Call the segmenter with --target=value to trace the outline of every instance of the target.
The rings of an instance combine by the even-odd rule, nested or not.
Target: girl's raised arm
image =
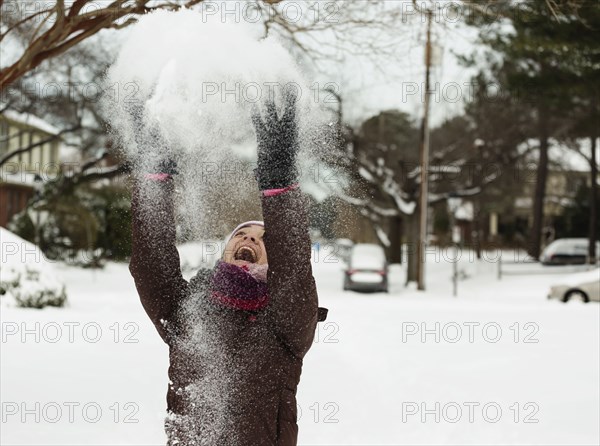
[[[188,283],[183,279],[180,268],[180,258],[176,246],[174,207],[174,182],[170,176],[165,176],[161,179],[151,178],[140,180],[135,183],[132,200],[132,255],[129,268],[133,278],[144,309],[156,327],[163,340],[167,341],[167,330],[169,323],[173,324],[175,311],[178,304],[187,293]],[[145,181],[141,185],[139,181]]]
[[[255,111],[253,119],[258,141],[258,156],[257,177],[262,196],[262,203],[265,226],[264,242],[267,252],[269,266],[267,280],[270,299],[267,312],[276,333],[297,357],[302,358],[311,346],[314,337],[318,316],[318,298],[311,266],[311,243],[308,230],[308,217],[304,198],[297,186],[296,156],[298,149],[298,135],[296,119],[296,92],[288,88],[284,93],[284,110],[279,118],[273,100],[266,101],[266,114],[264,119]]]
[[[132,275],[143,306],[162,338],[167,342],[169,323],[173,326],[176,308],[187,292],[188,283],[183,279],[180,268],[180,258],[176,246],[176,236],[173,175],[177,173],[175,164],[168,155],[168,150],[159,133],[143,125],[143,106],[131,107],[131,114],[134,133],[140,151],[136,165],[137,177],[134,182],[132,198],[132,255],[129,269]]]

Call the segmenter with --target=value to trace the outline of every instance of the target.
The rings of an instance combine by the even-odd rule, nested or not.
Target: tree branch
[[[120,19],[130,15],[140,15],[150,11],[162,9],[177,10],[181,8],[188,8],[204,0],[187,0],[179,3],[163,2],[147,6],[150,0],[138,0],[134,5],[123,7],[127,0],[116,0],[106,7],[79,15],[84,6],[91,3],[91,0],[76,0],[71,6],[69,12],[65,16],[65,9],[64,0],[58,0],[52,8],[37,12],[21,20],[9,28],[1,37],[30,21],[33,17],[45,13],[46,16],[31,34],[29,44],[16,62],[9,66],[0,70],[0,88],[10,84],[38,66],[45,60],[63,53],[87,38],[103,29],[120,28],[127,26],[136,20],[129,19],[122,23],[118,23]],[[56,20],[50,28],[38,35],[46,25],[48,20],[51,16],[55,16]]]
[[[81,127],[79,124],[78,126],[60,131],[58,134],[52,136],[34,143],[22,148],[15,150],[4,155],[0,160],[0,168],[12,158],[17,155],[31,151],[35,148],[56,140],[62,138],[60,137],[66,133],[73,132],[80,129]],[[19,134],[27,133],[24,131]]]

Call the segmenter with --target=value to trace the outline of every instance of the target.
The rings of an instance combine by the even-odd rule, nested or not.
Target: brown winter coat
[[[297,420],[296,391],[300,377],[303,358],[311,346],[319,316],[317,293],[311,267],[311,246],[304,200],[299,190],[294,190],[272,197],[263,197],[262,202],[265,230],[264,240],[269,262],[267,281],[270,299],[267,307],[257,313],[228,309],[214,304],[208,297],[211,270],[203,269],[189,283],[181,276],[179,255],[175,245],[175,228],[173,206],[173,181],[149,182],[134,191],[133,208],[133,252],[130,267],[143,306],[170,351],[169,384],[167,396],[168,416],[164,425],[171,444],[228,446],[297,445]]]

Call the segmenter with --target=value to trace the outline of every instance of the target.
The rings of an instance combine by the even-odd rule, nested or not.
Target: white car
[[[384,250],[381,246],[374,244],[355,244],[352,249],[345,276],[344,283],[344,290],[365,291],[379,291],[388,292],[388,266]]]
[[[600,302],[600,267],[589,271],[573,274],[560,283],[552,286],[548,294],[548,299],[558,299],[565,303],[574,299],[578,299],[586,303],[593,301]]]
[[[587,238],[562,238],[554,241],[547,246],[540,255],[540,260],[542,264],[547,265],[586,264],[588,257],[588,246],[589,242]],[[600,252],[600,242],[597,242],[596,249],[596,253]]]

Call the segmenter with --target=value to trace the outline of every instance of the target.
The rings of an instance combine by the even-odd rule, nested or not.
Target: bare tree
[[[2,17],[0,36],[0,43],[13,36],[28,42],[14,63],[0,69],[0,88],[10,84],[37,67],[46,60],[60,55],[104,29],[120,29],[134,23],[138,16],[159,9],[177,10],[181,8],[188,8],[204,0],[173,1],[129,0],[115,0],[100,8],[101,3],[90,0],[75,0],[67,6],[64,0],[57,0],[53,2],[38,2],[15,0],[1,1]]]
[[[406,237],[410,248],[408,252],[409,273],[408,280],[414,280],[416,272],[413,254],[418,238],[417,214],[419,184],[421,169],[418,162],[418,129],[411,125],[406,114],[395,111],[387,111],[365,121],[357,131],[347,128],[345,142],[338,152],[338,157],[327,161],[338,166],[350,177],[352,186],[344,190],[336,189],[331,191],[341,200],[357,208],[371,223],[380,243],[388,248],[390,261],[399,263],[402,257],[401,244],[402,232]],[[446,201],[450,197],[473,197],[481,193],[497,179],[497,175],[491,174],[476,178],[472,171],[477,164],[478,154],[472,150],[472,133],[463,130],[466,124],[449,122],[440,128],[455,126],[454,133],[446,131],[442,137],[434,138],[433,159],[428,174],[431,187],[428,202],[430,206]]]
[[[32,150],[37,147],[43,146],[45,144],[53,142],[60,139],[64,134],[76,131],[79,127],[67,129],[62,130],[55,135],[51,135],[41,140],[19,148],[9,152],[0,157],[0,169],[12,158],[21,154],[26,153]],[[10,134],[0,138],[0,143],[7,141],[14,138],[18,138],[22,135],[28,132],[25,130],[21,130],[14,134]]]
[[[6,43],[11,41],[24,50],[9,66],[0,66],[0,84],[2,92],[1,110],[12,109],[37,115],[46,119],[57,127],[67,129],[60,135],[69,137],[69,143],[80,147],[91,156],[95,150],[108,148],[104,120],[95,99],[87,98],[75,89],[62,89],[58,92],[62,97],[46,101],[35,88],[35,83],[55,81],[69,85],[88,82],[101,77],[111,58],[101,48],[88,46],[88,39],[104,29],[121,29],[135,22],[139,16],[158,9],[177,10],[181,8],[203,7],[203,0],[115,0],[102,6],[96,1],[86,0],[43,2],[8,0],[0,0],[2,7],[2,18],[0,24],[0,42]],[[382,14],[386,2],[379,0],[368,0],[369,9],[365,10],[363,2],[359,5],[341,1],[324,2],[310,1],[290,4],[280,0],[263,0],[244,4],[249,8],[257,8],[267,33],[274,33],[288,41],[292,50],[297,51],[299,55],[315,64],[339,62],[342,52],[370,57],[390,53],[396,48],[380,36],[398,17],[398,8],[387,8],[387,14]],[[301,8],[299,17],[293,16],[292,9]],[[20,148],[19,153],[31,150],[32,146]],[[44,71],[36,70],[42,63],[47,64]],[[329,94],[340,94],[334,85]],[[18,153],[7,154],[7,160]],[[370,38],[363,38],[366,31]]]
[[[3,90],[0,114],[8,110],[32,115],[45,120],[59,130],[55,135],[51,135],[38,142],[21,146],[17,149],[3,155],[0,161],[0,167],[20,154],[28,152],[41,145],[58,140],[81,151],[81,158],[94,158],[99,151],[107,151],[111,143],[106,135],[106,125],[99,103],[102,92],[101,85],[92,80],[101,78],[109,63],[111,57],[90,42],[83,42],[76,47],[46,62],[49,66],[44,70],[32,70]],[[0,137],[4,140],[19,140],[19,134],[27,131],[20,130]]]
[[[497,189],[506,203],[498,204],[510,208],[522,185],[515,183],[511,170],[525,153],[517,148],[525,140],[530,123],[525,105],[508,97],[490,100],[486,89],[489,82],[485,76],[480,75],[473,79],[474,93],[472,100],[466,104],[465,114],[444,123],[431,131],[431,164],[428,177],[431,185],[431,191],[428,200],[430,206],[444,202],[450,197],[462,197],[472,199],[475,204],[474,224],[479,227],[484,205],[486,196],[497,197]],[[357,129],[345,128],[338,149],[331,158],[323,161],[338,166],[350,178],[351,188],[330,191],[343,201],[357,208],[371,223],[382,244],[391,248],[390,259],[401,251],[400,236],[394,232],[402,232],[408,242],[414,244],[417,239],[416,212],[420,175],[418,152],[418,130],[405,114],[395,111],[388,111],[367,120]],[[416,274],[410,250],[408,256],[408,279],[414,281],[412,274]],[[479,234],[475,242],[479,248]]]
[[[0,43],[14,38],[25,43],[21,52],[13,63],[0,69],[0,87],[10,84],[45,61],[64,53],[104,29],[121,29],[135,23],[140,15],[161,9],[175,11],[182,8],[192,8],[205,0],[115,0],[100,8],[101,3],[91,0],[75,0],[66,4],[64,0],[45,2],[36,2],[29,0],[1,0],[2,16],[0,31]],[[290,8],[281,0],[262,0],[250,3],[252,7],[258,8],[266,33],[275,32],[287,40],[310,59],[327,60],[338,60],[342,52],[350,52],[354,55],[394,54],[397,48],[391,40],[389,31],[401,14],[401,8],[389,8],[383,0],[368,0],[359,4],[337,0],[325,3],[317,1],[295,2],[293,17]],[[368,32],[371,37],[366,39],[364,32]],[[324,35],[330,36],[325,41],[321,39]],[[388,38],[382,38],[384,32]]]
[[[407,44],[406,39],[401,27],[408,17],[400,2],[391,2],[383,0],[367,0],[359,2],[350,2],[343,0],[334,0],[329,2],[316,1],[294,2],[294,13],[290,13],[289,2],[260,2],[256,4],[264,20],[265,34],[275,33],[289,43],[291,48],[296,50],[319,68],[327,68],[343,62],[346,56],[361,57],[367,59],[374,68],[386,72],[386,61],[397,56],[401,44]]]

